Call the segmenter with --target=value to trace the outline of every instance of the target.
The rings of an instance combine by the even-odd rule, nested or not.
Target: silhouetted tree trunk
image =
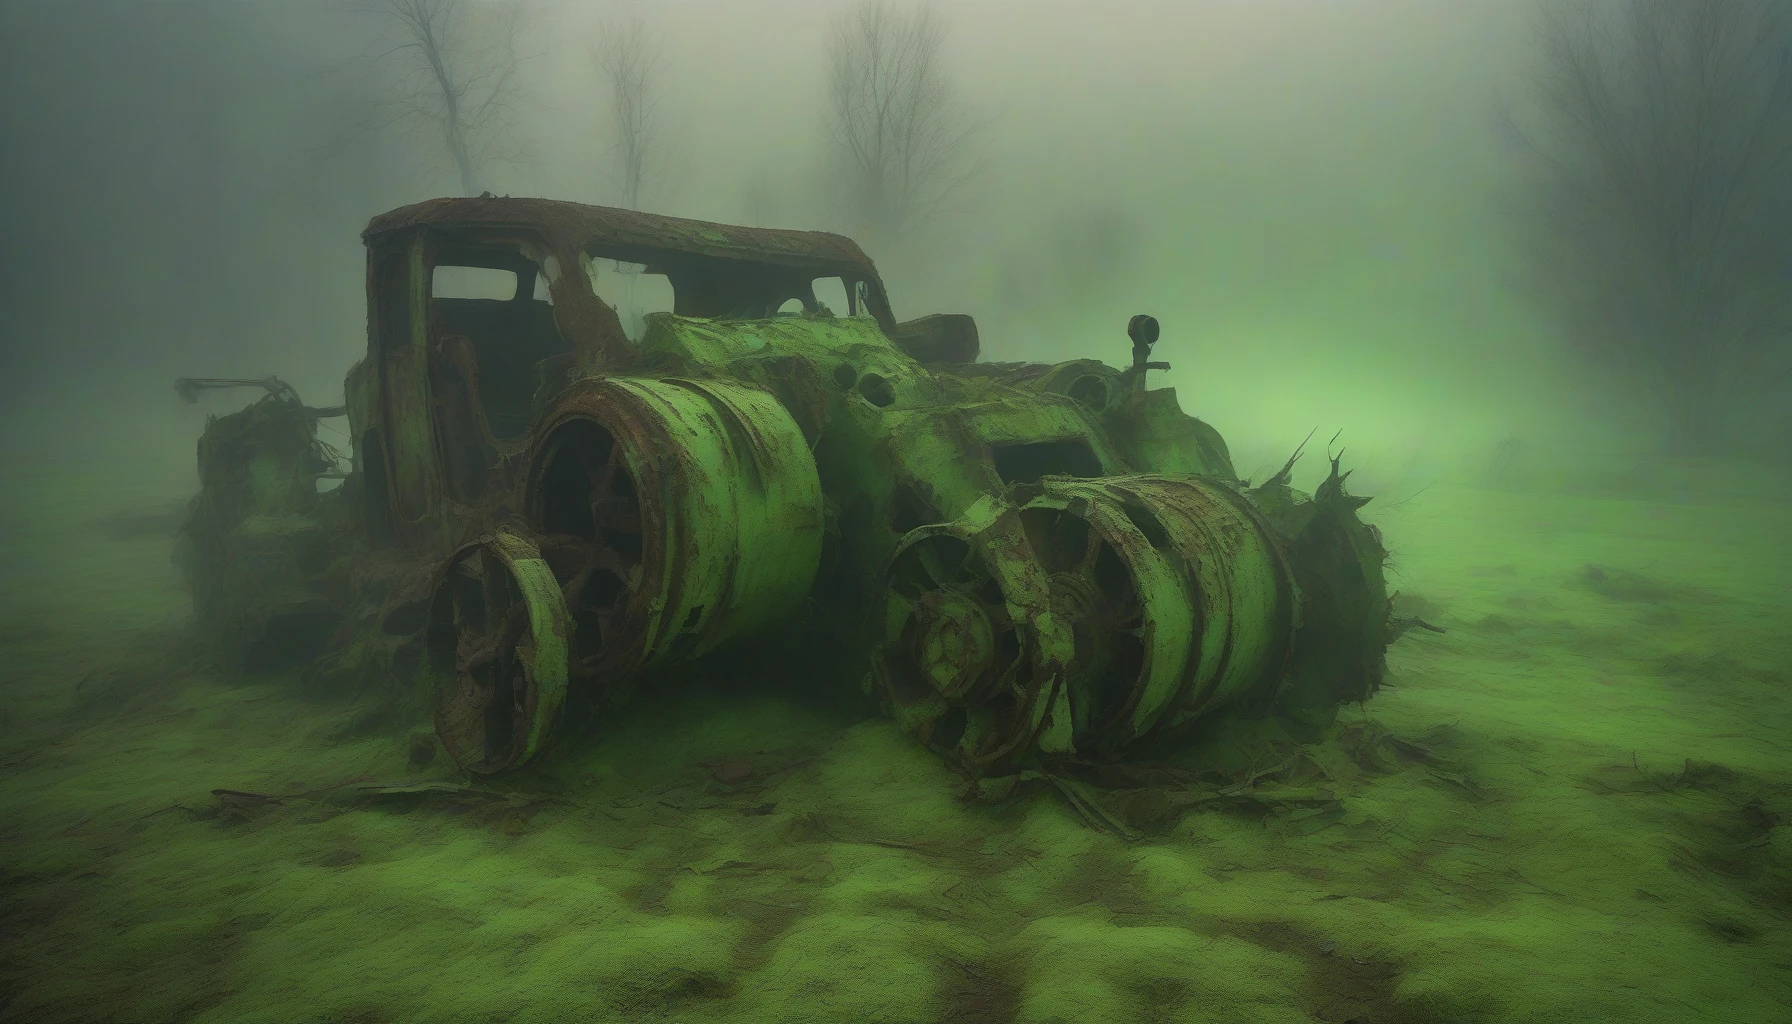
[[[870,0],[837,21],[830,49],[831,138],[846,168],[849,210],[861,227],[891,238],[936,213],[942,203],[965,176],[964,149],[974,128],[942,67],[941,51],[946,29],[930,8],[922,6],[900,9],[880,0]]]
[[[610,96],[607,132],[616,175],[628,209],[640,210],[645,193],[653,187],[655,178],[663,171],[665,143],[659,109],[659,77],[662,61],[662,44],[649,36],[644,22],[637,17],[607,27],[600,41],[589,46],[592,60]]]
[[[601,38],[588,47],[595,68],[609,95],[608,123],[601,130],[608,138],[615,180],[621,191],[623,204],[630,210],[641,210],[644,199],[661,185],[667,163],[659,104],[659,81],[663,52],[662,42],[649,36],[645,22],[637,16],[605,26]],[[617,305],[632,337],[640,337],[645,325],[636,290],[639,267],[618,260],[613,266],[627,283]]]
[[[1509,115],[1506,124],[1529,160],[1523,237],[1533,284],[1584,351],[1646,388],[1662,406],[1676,451],[1706,453],[1723,445],[1728,412],[1758,386],[1782,382],[1792,368],[1792,40],[1785,0],[1559,0],[1542,8],[1534,126],[1520,129]]]
[[[469,3],[465,0],[368,0],[361,6],[385,20],[389,35],[373,58],[376,67],[390,77],[377,115],[366,127],[374,131],[427,132],[437,137],[457,175],[464,194],[473,195],[483,190],[485,169],[492,160],[512,159],[521,153],[510,138],[520,92],[518,41],[525,18],[522,6],[514,2]]]

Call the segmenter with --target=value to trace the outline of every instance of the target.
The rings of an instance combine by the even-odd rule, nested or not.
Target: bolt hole
[[[1078,377],[1073,381],[1068,389],[1068,396],[1094,411],[1099,412],[1106,410],[1110,400],[1108,383],[1100,377],[1092,374],[1086,374]]]
[[[893,387],[888,379],[878,374],[872,373],[865,375],[858,380],[858,392],[873,405],[881,408],[890,406],[896,399]]]

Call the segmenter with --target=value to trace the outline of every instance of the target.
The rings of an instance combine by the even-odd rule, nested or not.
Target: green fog
[[[427,113],[440,95],[391,62],[407,43],[398,3],[114,2],[0,8],[0,217],[10,241],[0,291],[0,759],[0,1021],[387,1022],[429,1021],[1106,1022],[1769,1022],[1792,1018],[1792,480],[1786,374],[1792,357],[1792,192],[1792,51],[1792,26],[1741,0],[1595,5],[1622,44],[1624,19],[1667,9],[1663,78],[1609,63],[1610,115],[1659,114],[1614,148],[1668,167],[1696,137],[1724,183],[1666,171],[1629,201],[1616,173],[1548,178],[1550,133],[1548,8],[1497,0],[936,3],[937,71],[948,148],[902,218],[866,199],[839,141],[837,53],[866,8],[851,0],[422,6],[456,25],[461,68],[496,59],[515,87],[472,132],[467,174]],[[1392,640],[1379,690],[1314,726],[1241,704],[1215,711],[1148,763],[1151,783],[1105,786],[1046,773],[993,800],[861,694],[862,673],[730,654],[662,673],[513,772],[466,773],[435,736],[429,703],[396,671],[346,684],[302,664],[242,667],[198,620],[176,543],[198,489],[200,432],[260,393],[174,394],[175,377],[283,378],[312,406],[337,406],[370,335],[363,227],[391,208],[484,191],[853,236],[877,266],[899,322],[940,311],[975,316],[984,362],[1129,362],[1128,318],[1148,312],[1163,325],[1147,380],[1224,437],[1237,477],[1263,483],[1300,450],[1291,485],[1312,494],[1336,456],[1383,546]],[[1752,25],[1771,74],[1722,94],[1669,100],[1701,52],[1686,25]],[[648,158],[631,184],[603,47],[634,38],[651,56]],[[1748,115],[1679,132],[1719,101]],[[324,418],[318,439],[352,450],[345,420]]]

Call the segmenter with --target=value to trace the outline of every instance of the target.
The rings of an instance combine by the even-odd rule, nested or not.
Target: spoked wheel
[[[965,540],[951,535],[934,535],[907,547],[894,563],[891,581],[891,600],[904,618],[894,639],[908,655],[893,661],[892,694],[909,697],[936,694],[952,706],[976,704],[992,696],[1017,665],[1021,645],[999,584]]]
[[[639,645],[640,634],[630,630],[625,619],[642,584],[646,543],[642,511],[636,481],[625,463],[623,449],[599,423],[581,420],[569,424],[555,434],[551,450],[546,453],[546,483],[542,489],[553,498],[541,509],[542,549],[558,580],[575,627],[575,643],[570,670],[575,677],[594,677],[625,664]]]
[[[1112,540],[1083,516],[1059,507],[1037,506],[1024,509],[1021,517],[1036,557],[1049,576],[1053,608],[1074,624],[1076,655],[1070,675],[1075,682],[1072,704],[1078,734],[1088,739],[1108,732],[1133,713],[1143,695],[1147,655],[1146,609],[1127,561]]]
[[[519,766],[539,752],[556,724],[566,698],[569,641],[572,629],[559,585],[534,544],[502,531],[455,554],[433,598],[427,644],[429,663],[438,686],[437,733],[457,763],[470,772],[491,773]]]
[[[915,532],[891,561],[885,640],[876,653],[873,672],[898,723],[918,738],[942,752],[954,751],[968,767],[987,764],[1013,753],[1036,734],[1034,679],[1035,658],[1013,617],[1002,585],[984,555],[963,537],[947,532]]]

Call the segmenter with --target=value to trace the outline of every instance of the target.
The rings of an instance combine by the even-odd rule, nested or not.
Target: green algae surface
[[[1734,475],[1710,470],[1692,498],[1434,484],[1410,500],[1364,511],[1388,537],[1401,610],[1449,631],[1412,631],[1391,650],[1388,686],[1297,752],[1342,800],[1322,807],[1199,807],[1132,841],[1097,829],[1048,786],[993,806],[964,802],[953,776],[889,722],[816,706],[766,680],[669,681],[526,772],[487,780],[459,777],[415,711],[386,697],[320,692],[298,677],[227,678],[202,655],[168,550],[178,502],[152,481],[13,475],[0,538],[0,1021],[556,1021],[1211,1022],[1774,1021],[1792,1018],[1792,615],[1792,548],[1785,495],[1724,490]],[[1292,740],[1262,722],[1206,732],[1201,758],[1246,769],[1290,753]]]

